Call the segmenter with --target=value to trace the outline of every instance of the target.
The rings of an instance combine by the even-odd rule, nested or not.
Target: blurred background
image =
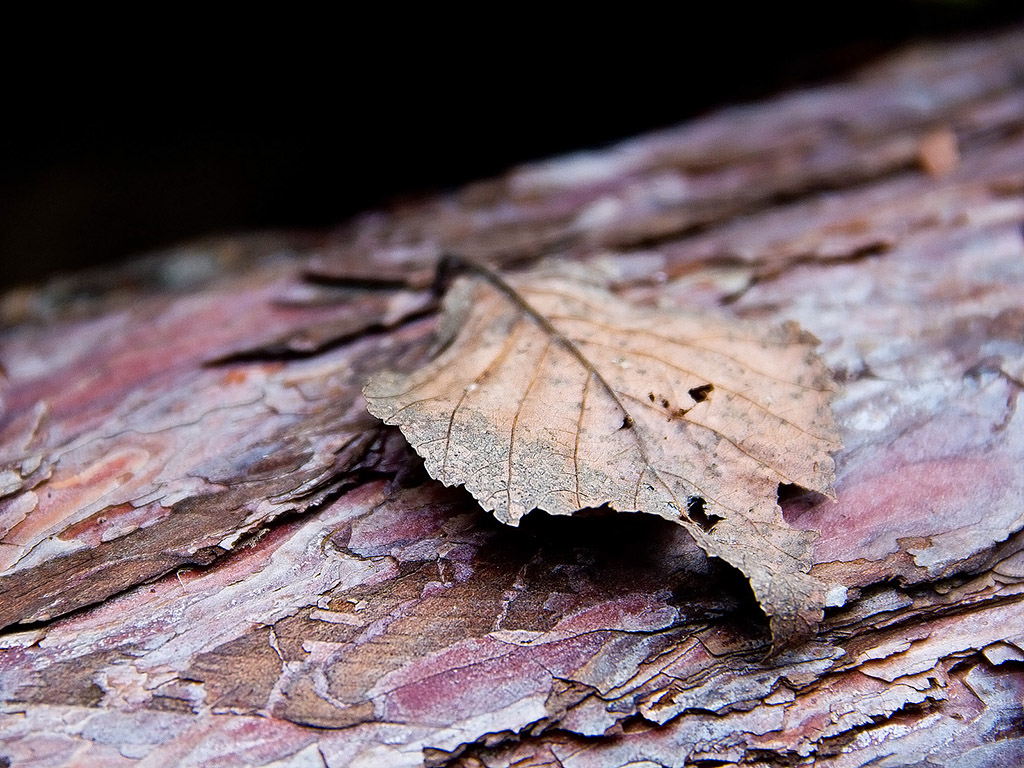
[[[987,30],[1024,22],[1024,2],[1000,0],[892,0],[888,2],[757,4],[756,10],[729,3],[667,19],[630,8],[630,16],[560,20],[523,16],[516,8],[488,8],[488,18],[458,19],[458,26],[393,14],[370,19],[263,21],[259,37],[239,27],[211,29],[203,18],[168,19],[158,39],[141,20],[127,20],[132,35],[99,38],[65,19],[64,34],[41,33],[28,53],[6,53],[0,154],[0,288],[116,260],[197,237],[261,229],[320,229],[337,224],[355,212],[465,183],[525,161],[610,143],[627,136],[673,124],[728,103],[766,98],[791,87],[831,80],[910,41],[953,35],[984,35]]]

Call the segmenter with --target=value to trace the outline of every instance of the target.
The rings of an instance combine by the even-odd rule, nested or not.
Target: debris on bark
[[[12,765],[491,766],[743,765],[1012,766],[1024,750],[1024,423],[1017,409],[1024,367],[1024,31],[908,50],[843,82],[728,110],[605,150],[519,168],[450,195],[363,216],[326,238],[238,239],[157,255],[122,269],[77,276],[0,297],[0,758]],[[369,417],[360,389],[376,370],[413,370],[428,362],[438,317],[431,271],[444,252],[465,253],[505,271],[554,255],[600,272],[620,300],[662,312],[708,308],[766,327],[794,321],[820,339],[821,356],[842,387],[833,404],[843,448],[836,453],[836,502],[783,484],[778,501],[790,527],[814,532],[809,575],[824,585],[826,611],[815,635],[769,656],[770,630],[742,576],[698,547],[683,527],[651,515],[525,516],[516,528],[501,525],[465,491],[432,481],[399,432]]]
[[[780,647],[810,636],[821,618],[824,596],[822,584],[807,575],[812,535],[788,526],[776,501],[781,482],[830,495],[835,475],[831,453],[840,447],[830,403],[836,387],[814,349],[818,340],[791,324],[781,327],[746,324],[714,313],[643,309],[621,301],[593,280],[592,270],[550,266],[506,278],[469,263],[472,276],[459,279],[445,295],[435,359],[408,375],[389,371],[375,374],[363,390],[370,412],[403,431],[433,477],[448,485],[461,485],[501,521],[515,525],[532,510],[568,515],[599,507],[657,515],[685,527],[702,550],[737,567],[746,576],[771,623],[774,644]]]

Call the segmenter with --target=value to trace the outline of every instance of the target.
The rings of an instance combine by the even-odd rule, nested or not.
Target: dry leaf
[[[433,477],[448,485],[464,484],[485,509],[512,526],[535,507],[557,515],[608,504],[616,510],[655,514],[683,525],[704,550],[743,571],[770,620],[776,645],[813,632],[823,604],[821,584],[807,574],[811,534],[788,527],[776,502],[779,483],[794,484],[828,495],[835,475],[830,452],[840,446],[829,402],[833,390],[827,369],[814,352],[816,339],[791,324],[781,328],[759,328],[726,317],[637,308],[588,281],[581,269],[528,273],[504,279],[478,266],[472,275],[458,278],[445,296],[437,352],[431,363],[409,375],[388,372],[375,375],[364,389],[370,413],[402,429]]]

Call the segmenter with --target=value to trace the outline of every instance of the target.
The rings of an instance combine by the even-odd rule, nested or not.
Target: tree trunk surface
[[[360,216],[328,235],[251,235],[198,243],[112,269],[75,275],[2,296],[0,348],[0,764],[15,766],[690,766],[1010,766],[1024,762],[1024,417],[1017,409],[1024,374],[1024,29],[906,50],[841,82],[729,109],[606,149],[534,164],[442,196]],[[428,359],[438,316],[433,270],[444,252],[457,252],[509,272],[551,256],[588,264],[637,304],[717,311],[768,326],[793,321],[813,333],[842,390],[833,403],[845,447],[837,453],[836,501],[784,488],[779,499],[792,526],[816,532],[812,574],[831,586],[825,617],[813,639],[770,656],[767,622],[739,573],[704,555],[678,525],[641,514],[554,518],[535,511],[517,528],[494,521],[465,491],[432,481],[400,433],[368,416],[360,389],[375,370],[412,368]]]

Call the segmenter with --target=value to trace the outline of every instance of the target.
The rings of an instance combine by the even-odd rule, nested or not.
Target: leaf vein
[[[657,361],[667,367],[700,379],[706,379],[712,382],[716,389],[720,389],[746,401],[755,407],[773,417],[779,421],[790,426],[809,437],[824,443],[831,444],[834,440],[818,435],[803,428],[761,403],[739,391],[713,381],[713,377],[704,376],[692,370],[679,365],[653,354],[630,349],[629,354],[644,357]],[[581,343],[585,345],[596,346],[615,350],[612,346],[598,341],[582,340]]]
[[[549,317],[553,321],[564,321],[579,322],[596,327],[612,335],[618,335],[622,334],[646,336],[659,342],[676,346],[700,350],[734,362],[744,370],[774,381],[801,389],[821,393],[830,393],[836,391],[832,388],[819,388],[775,376],[759,369],[753,367],[729,354],[713,348],[695,344],[675,338],[656,333],[647,329],[612,326],[588,317],[557,315],[553,315]],[[731,341],[731,337],[723,337],[727,341]]]

